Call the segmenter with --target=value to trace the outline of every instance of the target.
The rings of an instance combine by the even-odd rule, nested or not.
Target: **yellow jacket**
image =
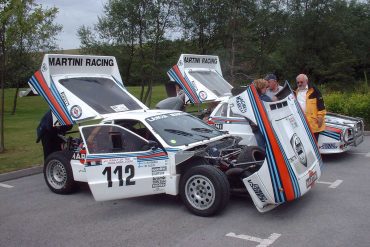
[[[323,98],[319,90],[315,87],[309,86],[308,90],[306,94],[306,110],[305,115],[313,133],[320,132],[324,130],[325,130],[325,117],[326,111],[324,103]],[[322,118],[322,124],[320,128],[318,126],[318,119]],[[297,96],[298,90],[298,88],[295,92],[296,97]]]

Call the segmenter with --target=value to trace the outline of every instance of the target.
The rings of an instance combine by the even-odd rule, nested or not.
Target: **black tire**
[[[53,153],[48,156],[44,164],[43,173],[44,171],[44,178],[46,183],[52,192],[59,194],[69,194],[74,192],[77,188],[77,184],[74,180],[72,170],[70,163],[71,158],[73,153],[69,151],[59,151]]]
[[[256,146],[247,146],[243,148],[241,153],[240,154],[237,159],[237,163],[249,162],[258,161],[264,160],[265,156],[265,150],[260,147]]]
[[[226,172],[231,188],[236,190],[245,189],[245,186],[242,180],[243,179],[249,176],[254,172],[251,171],[255,171],[258,170],[258,167],[253,168],[250,166],[254,165],[254,163],[250,163],[250,164],[245,166],[245,167],[249,167],[250,170],[246,170],[246,168],[233,168],[227,171]],[[261,148],[257,146],[247,146],[242,149],[242,151],[240,154],[237,159],[237,163],[244,163],[257,161],[264,160],[265,156],[265,151]]]
[[[196,215],[205,217],[214,215],[221,211],[228,203],[230,195],[230,187],[227,179],[224,173],[215,167],[208,165],[201,165],[190,168],[183,176],[180,181],[180,195],[187,209]]]

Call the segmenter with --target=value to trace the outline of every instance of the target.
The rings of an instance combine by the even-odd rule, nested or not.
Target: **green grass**
[[[15,89],[6,89],[5,94],[4,137],[5,145],[5,152],[0,154],[0,173],[11,171],[34,166],[42,163],[42,148],[41,144],[35,144],[36,136],[36,128],[41,118],[48,108],[47,105],[41,97],[26,97],[18,98],[18,102],[16,114],[12,115],[11,114]]]

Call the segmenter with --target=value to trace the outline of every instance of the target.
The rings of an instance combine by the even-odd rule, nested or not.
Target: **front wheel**
[[[70,162],[72,156],[72,152],[64,151],[60,151],[52,153],[48,156],[45,162],[43,170],[44,174],[44,178],[47,184],[51,191],[58,194],[69,194],[75,191],[77,187],[77,183],[74,180]]]
[[[182,177],[180,183],[180,194],[183,201],[188,210],[197,215],[202,216],[211,216],[221,211],[228,203],[230,195],[230,187],[227,179],[224,173],[215,167],[208,165],[201,165],[190,168]]]

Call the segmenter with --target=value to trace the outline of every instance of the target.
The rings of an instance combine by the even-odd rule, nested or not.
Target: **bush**
[[[360,117],[364,119],[365,125],[365,129],[370,130],[370,92],[364,93],[360,93],[356,92],[348,93],[333,92],[331,93],[327,93],[324,95],[324,99],[327,111],[355,117]]]

